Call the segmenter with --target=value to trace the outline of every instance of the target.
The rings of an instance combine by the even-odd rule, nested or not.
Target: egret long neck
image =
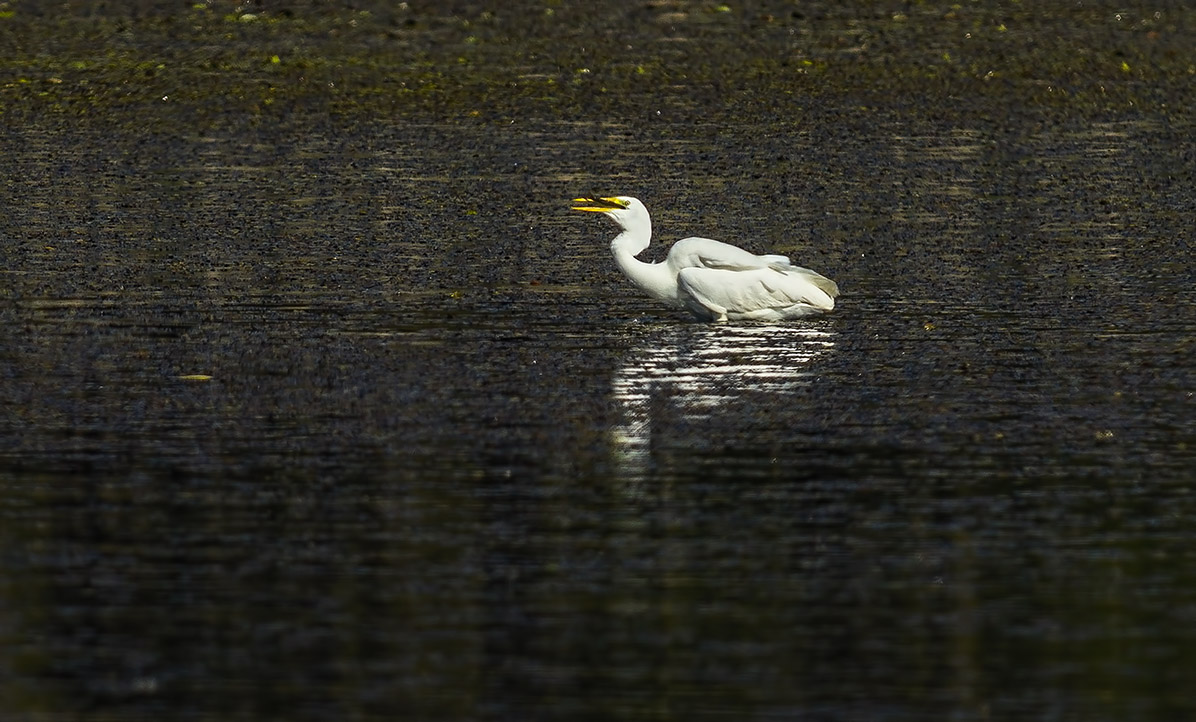
[[[650,263],[639,260],[636,255],[649,247],[651,231],[649,226],[646,228],[628,229],[615,238],[611,244],[611,249],[618,266],[629,279],[652,296],[667,301],[675,301],[677,297],[677,277],[667,263]]]

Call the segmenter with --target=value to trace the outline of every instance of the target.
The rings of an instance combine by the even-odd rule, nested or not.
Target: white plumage
[[[834,282],[811,270],[792,265],[787,256],[773,254],[757,255],[717,240],[695,237],[679,240],[670,248],[666,261],[659,263],[647,263],[635,257],[651,244],[651,217],[643,203],[633,197],[575,198],[575,210],[604,213],[617,222],[623,231],[610,243],[616,262],[627,277],[650,295],[671,305],[686,308],[700,319],[717,321],[736,320],[776,321],[832,311],[839,289]]]

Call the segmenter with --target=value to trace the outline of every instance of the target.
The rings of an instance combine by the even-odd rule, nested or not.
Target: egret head
[[[637,221],[647,220],[648,216],[646,208],[638,199],[626,196],[616,196],[612,197],[590,198],[574,198],[574,210],[605,213],[624,228],[628,228]]]

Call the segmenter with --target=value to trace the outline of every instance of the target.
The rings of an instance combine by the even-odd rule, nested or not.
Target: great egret
[[[832,311],[839,288],[834,282],[811,270],[793,265],[784,255],[756,255],[734,246],[712,239],[693,237],[678,241],[670,248],[666,261],[659,263],[648,263],[635,258],[651,244],[651,220],[645,205],[634,197],[617,196],[613,197],[574,199],[574,210],[604,213],[615,221],[623,230],[610,244],[618,265],[627,277],[650,295],[671,305],[686,308],[700,319],[713,321],[740,320],[776,321]]]

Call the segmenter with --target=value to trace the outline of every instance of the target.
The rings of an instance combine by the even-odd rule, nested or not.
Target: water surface
[[[97,122],[10,127],[3,136],[0,321],[0,698],[9,719],[437,719],[1177,719],[1193,711],[1184,684],[1193,665],[1194,429],[1191,127],[1168,114],[1126,112],[1097,121],[1031,112],[952,114],[842,105],[793,117],[751,116],[732,123],[648,112],[639,118],[338,121],[300,113],[273,124],[170,126],[131,133]],[[568,199],[591,192],[637,195],[649,205],[662,243],[696,233],[786,255],[839,281],[844,293],[834,315],[784,325],[700,324],[637,295],[609,258],[610,223],[568,211]]]

